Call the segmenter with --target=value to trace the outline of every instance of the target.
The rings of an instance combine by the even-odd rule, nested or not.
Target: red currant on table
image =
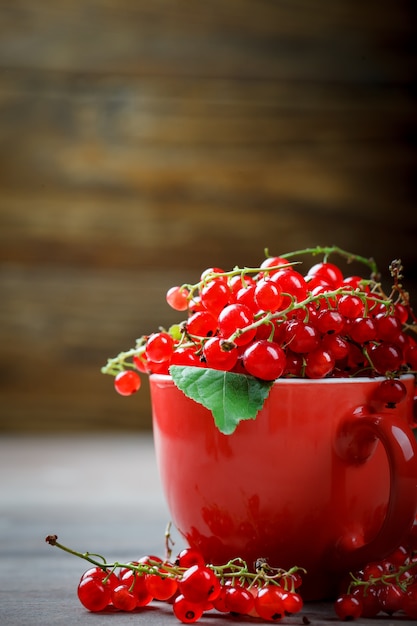
[[[362,613],[362,606],[361,602],[358,598],[351,594],[343,594],[338,597],[334,604],[335,612],[339,619],[343,621],[349,621],[354,620],[360,617]]]
[[[95,612],[104,610],[111,603],[112,588],[111,584],[102,582],[104,580],[91,576],[82,577],[79,583],[77,591],[78,597],[83,606],[90,611]]]
[[[187,569],[183,575],[179,583],[179,591],[188,601],[196,604],[205,603],[209,601],[213,601],[220,593],[220,583],[213,570],[207,567],[196,564]]]
[[[184,623],[193,623],[199,620],[203,614],[204,608],[202,604],[198,603],[194,603],[187,599],[184,595],[180,594],[175,599],[173,603],[173,611],[178,620]]]
[[[255,598],[254,607],[260,618],[269,621],[274,621],[276,622],[281,620],[285,613],[285,609],[282,590],[278,586],[272,585],[268,585],[268,586],[260,588]]]

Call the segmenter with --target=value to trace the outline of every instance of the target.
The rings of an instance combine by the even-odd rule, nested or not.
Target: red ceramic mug
[[[404,540],[410,530],[417,511],[417,446],[412,430],[415,381],[412,375],[401,378],[407,389],[407,397],[394,408],[381,407],[375,399],[375,391],[382,379],[365,378],[312,380],[298,379],[282,379],[275,382],[263,408],[254,420],[242,421],[232,435],[224,435],[219,432],[209,411],[179,391],[169,376],[153,374],[150,378],[155,449],[162,484],[173,523],[189,544],[200,549],[207,561],[218,565],[238,556],[252,564],[258,557],[266,558],[272,566],[287,568],[298,566],[307,569],[301,593],[306,601],[333,597],[337,593],[340,580],[350,571],[372,560],[384,558]]]

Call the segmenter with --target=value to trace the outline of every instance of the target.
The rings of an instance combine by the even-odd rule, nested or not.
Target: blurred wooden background
[[[179,318],[165,305],[165,292],[172,284],[195,280],[207,266],[253,265],[262,259],[265,246],[274,254],[317,244],[334,244],[376,258],[381,268],[400,255],[405,265],[408,289],[417,290],[416,139],[416,6],[414,0],[213,0],[209,2],[182,0],[38,0],[0,1],[0,431],[34,432],[149,428],[150,414],[147,390],[127,400],[115,395],[111,378],[100,375],[100,366],[111,356],[133,344],[135,338]]]

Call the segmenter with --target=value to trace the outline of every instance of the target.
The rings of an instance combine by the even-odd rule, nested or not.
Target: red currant
[[[210,568],[196,564],[187,569],[183,575],[179,583],[179,591],[189,601],[196,604],[203,603],[214,600],[220,592],[220,584],[218,579],[214,573]]]
[[[166,332],[160,332],[150,335],[146,343],[146,355],[149,360],[158,363],[169,360],[172,355],[174,346],[174,338]]]
[[[363,302],[359,296],[353,295],[344,295],[340,297],[338,304],[338,309],[340,314],[349,319],[355,319],[362,316],[364,312],[365,306]]]
[[[203,555],[195,548],[188,547],[183,549],[177,556],[176,563],[179,567],[188,568],[194,565],[205,566],[205,561]]]
[[[319,346],[320,336],[316,328],[310,324],[299,320],[294,320],[289,322],[286,328],[284,338],[285,336],[285,342],[292,351],[298,353],[303,353],[310,352]]]
[[[260,618],[269,621],[274,621],[276,622],[281,620],[285,613],[285,609],[282,595],[284,594],[279,587],[274,585],[273,584],[260,588],[255,598],[254,607]]]
[[[236,346],[216,336],[207,340],[203,348],[203,353],[207,367],[220,370],[227,371],[231,370],[236,364],[238,357],[238,352]]]
[[[254,293],[254,299],[260,310],[273,312],[279,309],[283,300],[282,291],[278,284],[271,280],[260,280],[257,284]]]
[[[197,311],[188,318],[186,325],[187,333],[192,336],[199,337],[209,337],[215,335],[217,328],[217,321],[216,317],[207,311]]]
[[[220,312],[229,302],[231,295],[230,289],[225,281],[217,279],[213,279],[204,285],[201,290],[201,302],[204,307],[214,315],[218,315]]]
[[[330,285],[331,289],[336,289],[342,284],[343,280],[343,274],[341,270],[335,265],[331,263],[324,262],[316,264],[309,269],[307,275],[309,277],[314,277],[318,278],[326,283]]]
[[[173,597],[178,588],[178,584],[176,580],[169,576],[162,576],[159,574],[148,574],[145,578],[145,584],[150,595],[155,599],[161,601],[166,601]]]
[[[78,586],[77,593],[79,600],[84,607],[90,611],[95,612],[102,611],[110,604],[111,600],[112,590],[111,585],[103,583],[103,581],[97,578],[91,577],[82,577]]]
[[[294,270],[290,269],[277,271],[272,275],[271,279],[278,284],[283,294],[289,294],[283,297],[281,308],[288,308],[294,300],[300,302],[306,299],[308,291],[308,286],[303,276]]]
[[[130,591],[128,586],[125,584],[121,584],[112,591],[111,597],[111,601],[114,607],[122,611],[133,611],[137,606],[137,601],[134,593]]]
[[[139,375],[135,371],[131,370],[120,371],[115,377],[114,380],[114,386],[116,390],[120,395],[127,396],[131,395],[139,390],[141,384],[141,380]]]
[[[406,397],[407,393],[405,385],[399,379],[386,379],[380,383],[375,391],[374,397],[377,401],[381,402],[388,408],[393,408]]]
[[[235,586],[230,586],[226,588],[225,599],[225,607],[232,613],[246,615],[254,608],[254,596],[248,590],[241,586],[237,585]]]
[[[392,344],[386,342],[382,342],[379,344],[375,344],[370,347],[369,356],[374,368],[377,373],[384,375],[388,372],[394,372],[398,371],[402,363],[402,354],[399,348]]]
[[[202,604],[194,603],[187,599],[184,595],[180,594],[175,599],[173,603],[173,610],[174,614],[180,622],[185,623],[192,623],[196,622],[200,619],[203,614],[203,609]]]
[[[253,313],[250,308],[242,304],[237,303],[226,306],[219,315],[218,321],[220,333],[223,338],[228,339],[233,335],[234,337],[234,343],[237,345],[244,345],[250,342],[256,334],[256,328],[244,331],[244,329],[253,323],[254,319]]]
[[[257,340],[252,343],[245,351],[243,355],[243,364],[248,373],[257,378],[270,381],[274,380],[282,375],[286,366],[286,358],[285,353],[279,345],[273,342],[266,340]]]
[[[319,347],[305,355],[305,374],[308,378],[315,379],[323,378],[332,372],[335,365],[335,360],[332,354],[324,349]]]
[[[343,621],[349,621],[354,620],[360,617],[362,613],[362,606],[361,602],[358,598],[351,594],[343,594],[337,598],[334,605],[335,612],[339,619]]]
[[[187,310],[189,302],[188,300],[189,296],[189,292],[186,288],[178,286],[174,286],[169,289],[166,295],[166,299],[168,304],[175,310],[179,311],[183,311]]]

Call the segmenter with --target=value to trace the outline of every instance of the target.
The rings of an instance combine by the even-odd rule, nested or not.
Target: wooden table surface
[[[61,542],[82,552],[89,551],[104,554],[108,560],[131,560],[150,553],[164,555],[164,534],[169,517],[158,478],[151,437],[147,435],[133,435],[27,437],[21,436],[2,436],[0,443],[0,626],[70,626],[74,624],[123,626],[132,623],[147,626],[178,623],[170,607],[161,603],[153,603],[140,612],[96,614],[89,613],[79,604],[76,593],[79,577],[88,567],[87,563],[46,544],[44,540],[48,534],[57,534]],[[282,624],[301,624],[309,622],[313,625],[337,623],[331,603],[312,603],[305,606],[301,614],[285,619]],[[258,623],[251,619],[226,617],[217,613],[208,613],[199,623],[203,626],[224,626],[236,623]],[[375,619],[356,621],[367,626],[412,623],[401,616],[382,616]],[[174,551],[179,551],[184,544],[173,531]]]

